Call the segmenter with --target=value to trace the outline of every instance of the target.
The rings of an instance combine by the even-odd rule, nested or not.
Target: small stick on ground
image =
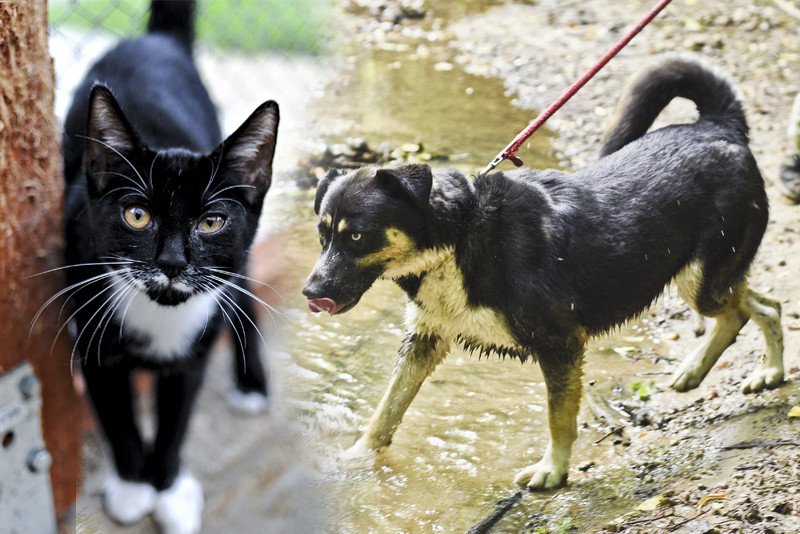
[[[518,491],[509,497],[501,500],[495,505],[495,508],[491,514],[481,521],[470,528],[466,534],[488,534],[496,525],[519,501],[522,496],[522,491]]]

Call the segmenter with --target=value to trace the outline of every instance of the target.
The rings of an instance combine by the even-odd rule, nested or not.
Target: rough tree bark
[[[47,0],[0,1],[0,345],[0,375],[28,360],[41,380],[43,403],[43,429],[46,445],[53,457],[52,478],[56,510],[59,514],[75,502],[79,448],[78,399],[72,388],[68,342],[61,338],[51,352],[51,345],[58,330],[58,304],[50,307],[37,323],[29,336],[31,320],[39,307],[62,286],[63,278],[56,273],[29,278],[61,264],[62,244],[62,183],[59,130],[54,113],[54,69],[48,50]]]

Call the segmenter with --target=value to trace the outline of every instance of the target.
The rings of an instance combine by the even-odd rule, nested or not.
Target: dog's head
[[[414,260],[428,244],[425,223],[432,183],[431,169],[426,165],[410,165],[394,169],[362,168],[352,172],[330,171],[319,184],[315,200],[315,212],[319,215],[318,228],[322,252],[306,283],[303,293],[308,299],[309,309],[314,312],[340,313],[351,309],[378,278],[397,278],[407,273]]]

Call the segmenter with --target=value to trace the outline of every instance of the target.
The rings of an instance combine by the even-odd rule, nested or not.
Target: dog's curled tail
[[[726,77],[695,59],[684,57],[672,56],[640,71],[632,77],[626,86],[620,99],[615,117],[601,152],[602,157],[612,153],[645,134],[661,111],[676,97],[683,97],[695,103],[701,119],[727,127],[740,134],[746,144],[748,127],[742,107],[736,95],[732,84]]]
[[[150,13],[147,29],[149,33],[163,33],[171,35],[179,41],[187,50],[191,51],[194,39],[194,25],[196,6],[196,1],[151,0]]]

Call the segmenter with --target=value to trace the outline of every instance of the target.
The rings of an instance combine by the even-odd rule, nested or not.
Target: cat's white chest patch
[[[118,307],[116,314],[124,332],[146,341],[142,351],[153,357],[167,360],[183,357],[201,331],[210,323],[218,308],[216,292],[208,292],[195,295],[183,303],[175,306],[165,306],[151,300],[145,292],[136,290],[125,304]]]

